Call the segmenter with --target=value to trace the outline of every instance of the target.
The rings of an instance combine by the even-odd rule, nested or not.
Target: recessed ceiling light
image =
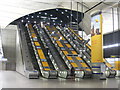
[[[41,12],[38,13],[41,14]]]
[[[33,22],[36,23],[36,21]]]
[[[28,18],[29,17],[25,18],[28,19]]]
[[[59,22],[64,22],[62,20]]]
[[[49,25],[51,23],[48,22],[47,24]]]
[[[47,15],[47,13],[44,14]]]
[[[24,20],[21,20],[21,22],[24,22]]]
[[[66,13],[68,10],[65,10]]]
[[[60,12],[63,14],[64,14],[64,12]]]
[[[55,10],[58,11],[58,9]]]
[[[52,17],[54,15],[51,14],[50,16]]]
[[[34,18],[34,16],[31,16],[31,18]]]
[[[30,22],[29,20],[28,22]]]
[[[38,18],[40,17],[38,16],[37,16]]]

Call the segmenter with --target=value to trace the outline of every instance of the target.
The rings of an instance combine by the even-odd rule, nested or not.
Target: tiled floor
[[[70,79],[64,80],[66,79],[46,79],[42,78],[38,79],[29,79],[14,71],[0,71],[0,87],[5,88],[118,88],[118,85],[120,88],[120,78],[113,78],[105,80],[91,79],[85,79],[81,80],[83,79],[78,80]]]

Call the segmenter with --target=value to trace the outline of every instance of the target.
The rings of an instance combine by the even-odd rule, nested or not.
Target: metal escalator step
[[[64,47],[60,41],[56,41],[56,43],[57,43],[59,47]]]
[[[70,51],[74,54],[77,54],[77,52],[75,51]]]
[[[73,60],[71,57],[67,56],[66,56],[68,60]]]
[[[69,60],[71,62],[75,62],[73,60]]]
[[[92,68],[100,68],[100,66],[92,66]]]
[[[46,62],[42,62],[43,67],[49,67],[48,63]]]
[[[36,50],[38,51],[38,56],[39,54],[40,59],[46,59],[42,50],[40,49]]]
[[[69,48],[69,50],[74,51],[74,49],[73,48]]]
[[[50,71],[52,69],[48,68],[44,68],[45,71]]]
[[[81,61],[82,59],[80,57],[76,57],[76,59]]]
[[[67,51],[63,51],[63,52],[66,56],[68,53]]]
[[[91,71],[91,69],[84,69],[87,71]]]
[[[36,36],[36,34],[35,33],[31,33],[32,38],[35,38]]]
[[[40,43],[38,42],[34,42],[35,46],[40,46]]]
[[[65,48],[63,47],[61,47],[61,50],[65,50]]]
[[[37,49],[41,49],[41,47],[40,46],[36,46]]]
[[[75,63],[71,63],[71,64],[73,67],[77,67],[79,66]]]
[[[46,62],[48,60],[44,59],[41,59],[42,62]]]
[[[62,42],[67,43],[69,42],[65,40]]]
[[[37,37],[34,37],[33,40],[35,42],[39,41],[38,40]]]
[[[79,63],[84,67],[89,67],[84,63]]]
[[[69,48],[71,48],[71,45],[69,44],[64,44]]]

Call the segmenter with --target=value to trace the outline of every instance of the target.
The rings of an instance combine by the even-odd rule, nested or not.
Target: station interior
[[[120,39],[120,0],[1,0],[0,5],[0,89],[5,88],[116,88],[120,89]]]

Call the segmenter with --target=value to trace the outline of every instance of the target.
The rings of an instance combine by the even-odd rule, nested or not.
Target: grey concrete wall
[[[8,59],[8,61],[6,63],[6,68],[5,66],[6,70],[15,70],[16,68],[16,34],[17,26],[15,25],[10,25],[8,26],[3,30],[2,29],[1,35],[2,33],[2,41],[3,47],[4,57]]]
[[[91,16],[88,14],[84,14],[84,17],[82,22],[79,23],[81,24],[79,24],[82,29],[84,30],[87,35],[90,34],[91,22]]]

